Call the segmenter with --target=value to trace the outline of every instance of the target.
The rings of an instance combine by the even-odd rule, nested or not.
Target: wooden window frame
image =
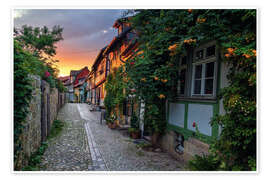
[[[192,68],[191,66],[192,71],[191,88],[191,97],[194,98],[204,98],[215,99],[216,97],[217,84],[218,68],[218,49],[215,41],[213,42],[207,43],[195,49],[193,53],[192,64]],[[213,93],[211,94],[205,94],[204,89],[205,91],[205,82],[207,78],[205,76],[206,64],[213,62],[214,62],[213,82]],[[200,94],[194,94],[195,82],[195,67],[198,65],[202,65],[201,80],[201,87]],[[206,52],[207,48],[212,46],[215,45],[215,55],[213,56],[206,57]],[[196,52],[201,51],[199,50],[203,50],[203,58],[198,60],[196,58]]]

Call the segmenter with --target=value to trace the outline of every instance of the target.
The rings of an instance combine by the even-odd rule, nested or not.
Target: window
[[[216,69],[217,67],[215,54],[216,56],[216,46],[214,45],[210,45],[212,46],[208,46],[205,48],[195,51],[195,58],[193,59],[192,68],[192,86],[191,95],[194,96],[213,96],[215,95],[215,91],[216,83],[215,84],[216,76]]]
[[[187,66],[187,56],[185,56],[181,58],[180,61],[180,69],[179,73],[178,86],[178,93],[180,96],[184,96],[185,95],[186,83]]]

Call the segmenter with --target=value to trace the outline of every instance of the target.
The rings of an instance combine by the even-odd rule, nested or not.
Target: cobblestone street
[[[100,125],[100,112],[89,112],[89,105],[85,104],[66,104],[61,110],[58,115],[58,119],[65,121],[66,125],[62,133],[56,138],[49,142],[49,146],[44,155],[42,165],[44,166],[42,170],[49,171],[51,170],[56,171],[88,171],[86,170],[95,171],[179,171],[183,170],[183,164],[164,152],[151,152],[145,151],[137,147],[133,140],[126,136],[118,130],[109,129],[104,122]]]
[[[58,112],[58,119],[64,121],[65,125],[63,130],[60,135],[55,138],[51,139],[48,143],[48,148],[45,152],[43,157],[42,166],[41,170],[46,171],[87,171],[92,163],[87,141],[85,133],[84,124],[84,120],[81,119],[76,104],[67,104]]]

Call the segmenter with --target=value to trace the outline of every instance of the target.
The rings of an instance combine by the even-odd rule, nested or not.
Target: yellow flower
[[[225,54],[225,57],[228,58],[230,57],[230,54]]]
[[[233,48],[227,48],[228,53],[231,54],[235,51],[234,50]]]
[[[174,45],[169,46],[168,50],[173,51],[177,48],[178,44],[174,44]]]
[[[198,23],[202,23],[206,21],[206,18],[198,18],[197,21]]]
[[[142,81],[146,82],[146,78],[141,78],[141,82]]]
[[[165,95],[161,94],[159,96],[160,100],[161,99],[165,98]]]
[[[256,50],[252,50],[252,52],[254,55],[255,57],[256,55]]]
[[[195,43],[196,43],[196,39],[186,39],[188,40],[184,40],[184,43],[190,44],[194,42]]]
[[[248,59],[248,58],[252,57],[251,56],[247,54],[243,54],[244,57]]]
[[[236,48],[227,48],[228,53],[231,57],[232,54],[234,56],[235,55],[234,50],[235,52]]]
[[[165,83],[169,80],[166,79],[161,79],[162,82]]]

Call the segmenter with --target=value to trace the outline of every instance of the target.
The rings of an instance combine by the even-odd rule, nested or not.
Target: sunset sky
[[[89,70],[100,49],[107,45],[117,34],[116,30],[112,26],[115,20],[121,17],[125,10],[109,9],[88,9],[90,10],[82,9],[73,10],[63,9],[29,9],[25,10],[17,9],[14,12],[14,27],[20,27],[26,24],[34,27],[38,26],[39,27],[46,26],[50,28],[57,24],[64,28],[63,35],[64,40],[60,41],[57,45],[57,52],[56,59],[59,59],[58,67],[60,70],[60,76],[70,75],[70,70],[78,70],[88,65]]]

